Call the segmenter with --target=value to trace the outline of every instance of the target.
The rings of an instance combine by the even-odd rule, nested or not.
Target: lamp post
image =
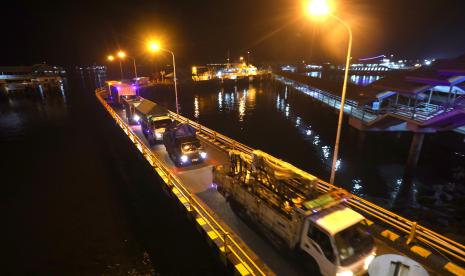
[[[345,67],[344,78],[342,90],[340,107],[339,112],[337,129],[332,163],[330,179],[330,183],[334,184],[336,170],[339,151],[340,138],[342,129],[342,124],[344,112],[344,108],[346,96],[348,77],[349,70],[350,64],[350,59],[352,47],[352,42],[353,38],[352,31],[349,25],[344,21],[342,19],[331,13],[331,8],[326,0],[313,0],[307,5],[308,12],[311,16],[320,17],[325,16],[329,16],[333,18],[344,26],[348,32],[349,37],[348,42],[347,53]]]
[[[139,77],[138,76],[137,74],[137,70],[136,59],[134,57],[130,56],[129,56],[123,51],[119,51],[117,54],[118,57],[122,60],[123,60],[127,57],[132,59],[133,61],[133,65],[135,78]]]
[[[124,77],[122,65],[122,61],[126,56],[125,52],[121,51],[119,51],[117,52],[117,56],[119,59],[120,68],[121,74],[121,79],[122,81]]]
[[[123,71],[122,67],[121,60],[119,60],[120,69],[121,79],[122,81],[123,77]],[[113,55],[109,55],[107,58],[107,60],[111,62],[115,60],[115,57]]]
[[[153,52],[163,51],[168,53],[171,54],[172,58],[173,69],[174,89],[175,93],[176,109],[176,114],[179,114],[178,96],[177,93],[177,80],[176,73],[175,56],[173,52],[169,50],[163,48],[156,42],[149,42],[148,45],[148,49],[149,51],[155,53]]]
[[[138,76],[137,74],[137,70],[136,59],[134,57],[130,56],[128,56],[125,52],[120,50],[119,52],[118,50],[117,56],[119,57],[120,61],[121,72],[122,72],[121,61],[125,59],[127,57],[132,59],[133,61],[133,65],[135,78],[139,77]]]

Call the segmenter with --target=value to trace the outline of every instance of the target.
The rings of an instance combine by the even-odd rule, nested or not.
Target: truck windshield
[[[166,128],[173,122],[169,119],[164,119],[162,120],[158,120],[153,122],[153,123],[156,129],[157,128]]]
[[[196,151],[199,146],[200,148],[200,142],[198,141],[193,141],[191,142],[185,142],[181,144],[182,150],[183,152],[187,152]]]
[[[338,233],[334,236],[335,242],[339,256],[340,260],[342,266],[350,265],[360,259],[360,257],[364,256],[370,253],[374,245],[374,241],[370,234],[366,232],[360,223],[358,223]]]

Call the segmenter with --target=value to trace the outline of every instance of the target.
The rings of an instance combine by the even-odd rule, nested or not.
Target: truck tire
[[[170,159],[171,158],[173,162],[176,167],[182,167],[181,163],[178,157],[176,156],[170,155]]]
[[[155,143],[152,137],[148,137],[147,139],[148,139],[149,146],[151,147],[155,145]]]
[[[231,208],[232,211],[240,218],[245,221],[249,220],[249,219],[245,211],[245,208],[241,205],[235,200],[231,198],[228,198],[229,204]]]

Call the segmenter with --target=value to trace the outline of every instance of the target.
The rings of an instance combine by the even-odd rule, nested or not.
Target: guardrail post
[[[213,139],[214,137],[214,141],[216,141],[217,137],[216,139],[217,135],[217,133],[215,132],[213,132],[214,135]]]
[[[223,241],[224,248],[224,252],[225,256],[227,256],[229,252],[228,251],[228,245],[227,240],[228,242],[228,237],[229,233],[228,232],[224,232],[224,243]]]
[[[406,242],[407,245],[411,243],[415,237],[417,225],[417,222],[413,222],[411,230],[408,238]]]

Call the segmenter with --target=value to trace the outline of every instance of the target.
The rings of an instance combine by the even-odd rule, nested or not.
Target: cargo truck
[[[110,93],[110,97],[114,103],[119,104],[117,105],[121,104],[121,97],[124,96],[137,95],[136,87],[132,85],[125,83],[117,81],[107,81],[107,83],[109,87]]]
[[[130,125],[135,125],[139,123],[139,115],[135,116],[135,110],[136,106],[140,104],[144,99],[142,97],[135,95],[128,95],[124,96],[121,96],[121,102],[123,106],[127,120]]]
[[[251,155],[231,149],[230,154],[230,164],[213,167],[213,181],[216,185],[218,190],[229,202],[233,210],[250,222],[276,246],[289,252],[304,262],[304,266],[319,270],[320,274],[327,275],[349,276],[364,274],[375,255],[375,247],[374,240],[365,228],[363,216],[345,205],[349,195],[344,189],[336,189],[332,191],[321,191],[318,187],[317,178],[263,152],[255,151]]]
[[[133,109],[129,108],[129,110],[133,110],[132,116],[130,120],[137,122],[141,125],[141,129],[144,135],[148,141],[150,146],[154,145],[157,143],[161,143],[163,138],[163,134],[168,126],[172,124],[172,120],[169,116],[169,112],[166,108],[151,101],[143,98],[141,98],[141,101],[135,102],[132,103]]]
[[[196,136],[196,130],[192,126],[185,124],[173,123],[168,127],[164,133],[163,138],[163,144],[164,144],[169,156],[176,166],[185,166],[190,164],[203,162],[206,158],[207,154],[204,150],[200,142]]]

